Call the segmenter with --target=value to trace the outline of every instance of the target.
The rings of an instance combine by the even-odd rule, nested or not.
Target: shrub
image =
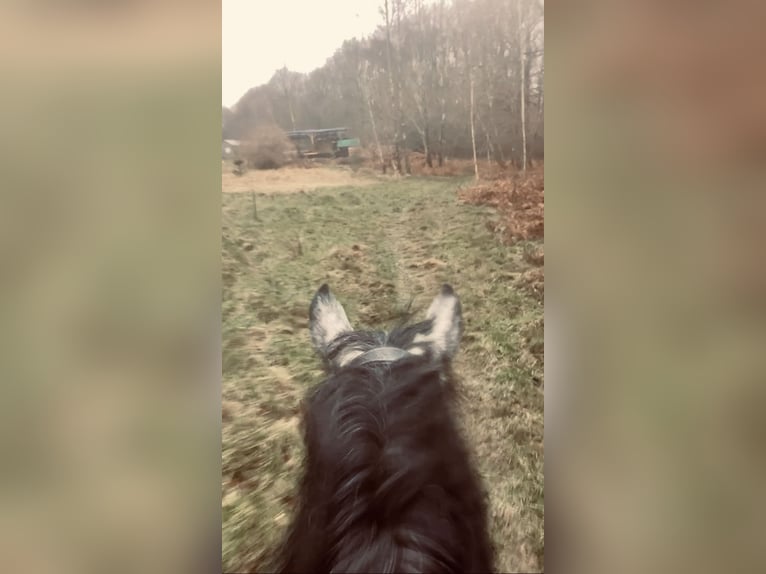
[[[294,147],[284,131],[274,124],[256,128],[250,135],[246,142],[242,143],[241,156],[246,160],[249,167],[256,169],[277,169],[287,164]]]

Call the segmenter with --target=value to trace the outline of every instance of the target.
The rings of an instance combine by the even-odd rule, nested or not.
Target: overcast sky
[[[276,70],[286,65],[290,70],[306,73],[322,66],[346,39],[369,35],[383,20],[378,11],[381,0],[222,0],[222,104],[231,107],[248,89],[267,82]]]

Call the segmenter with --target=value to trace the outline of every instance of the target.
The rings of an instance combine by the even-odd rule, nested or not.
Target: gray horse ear
[[[462,311],[460,300],[450,285],[445,284],[438,295],[433,300],[426,313],[426,319],[431,322],[431,330],[427,333],[415,336],[414,343],[426,343],[435,357],[445,357],[452,360],[458,350],[463,328]]]
[[[313,297],[309,312],[309,328],[312,342],[316,350],[323,356],[327,356],[327,347],[339,334],[354,331],[348,319],[344,308],[331,292],[327,284],[323,284]]]

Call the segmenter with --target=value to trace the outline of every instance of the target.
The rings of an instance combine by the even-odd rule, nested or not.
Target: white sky
[[[367,36],[384,20],[377,10],[383,0],[222,0],[222,104],[231,107],[249,89],[267,82],[276,70],[286,65],[289,70],[306,73],[322,66],[346,39]]]

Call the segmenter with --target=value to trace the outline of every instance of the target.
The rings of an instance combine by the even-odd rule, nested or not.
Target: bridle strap
[[[374,362],[381,362],[392,363],[408,357],[413,356],[409,352],[399,348],[393,347],[378,347],[365,352],[352,360],[350,365],[355,366],[359,366]]]

